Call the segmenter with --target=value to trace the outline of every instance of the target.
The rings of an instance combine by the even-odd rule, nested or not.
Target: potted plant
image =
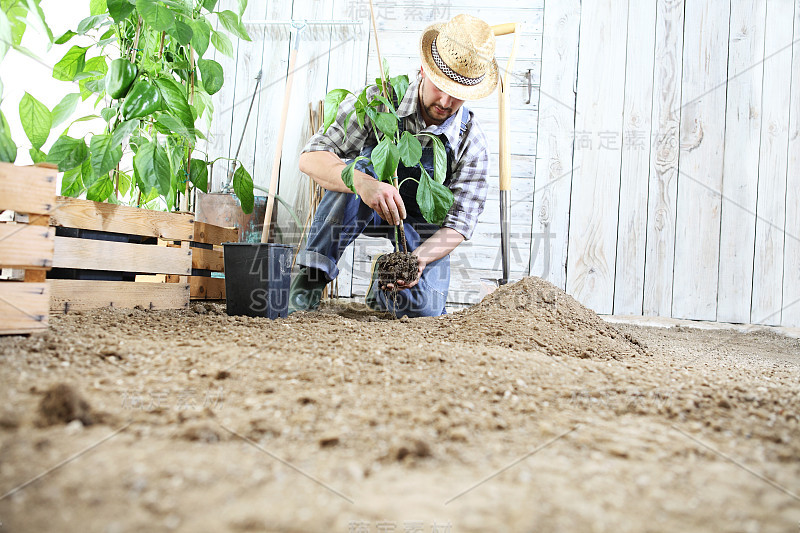
[[[64,172],[61,193],[67,196],[86,195],[87,199],[149,207],[187,210],[191,187],[207,192],[209,158],[196,148],[196,141],[206,139],[196,125],[198,121],[210,122],[213,111],[211,96],[222,88],[224,74],[219,62],[203,57],[212,46],[222,53],[232,57],[233,49],[229,35],[250,41],[240,18],[248,2],[239,0],[238,12],[216,9],[217,0],[189,0],[182,2],[155,0],[91,0],[89,17],[53,41],[58,46],[90,38],[90,44],[72,44],[53,69],[54,79],[78,82],[78,92],[67,94],[51,111],[27,92],[20,104],[20,119],[31,145],[30,154],[34,162],[50,162]],[[253,181],[246,169],[239,163],[231,182],[244,210],[247,214],[253,210]],[[73,119],[60,134],[46,154],[42,149],[52,130],[60,127],[75,112],[78,101],[93,98],[97,113]],[[16,155],[5,124],[0,124],[0,160],[13,161]],[[74,123],[88,120],[99,125],[89,139],[72,136],[69,130]]]

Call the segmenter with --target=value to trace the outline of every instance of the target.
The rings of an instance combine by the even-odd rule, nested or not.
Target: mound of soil
[[[459,337],[509,348],[522,349],[540,349],[551,355],[560,355],[584,358],[610,358],[633,357],[647,354],[647,347],[629,334],[623,334],[618,329],[602,320],[595,312],[585,307],[561,289],[538,277],[527,277],[515,283],[501,287],[484,298],[479,304],[453,316],[452,320],[469,327],[459,329]]]
[[[42,427],[68,423],[74,420],[80,420],[83,425],[87,426],[93,423],[91,412],[88,402],[82,397],[69,385],[61,383],[55,385],[46,391],[39,404],[37,425]]]

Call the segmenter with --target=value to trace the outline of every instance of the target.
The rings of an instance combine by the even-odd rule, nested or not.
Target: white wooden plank
[[[232,114],[231,139],[228,158],[236,158],[240,140],[242,145],[237,156],[240,162],[249,173],[254,172],[259,103],[261,85],[256,89],[256,77],[262,68],[264,47],[263,30],[251,28],[251,41],[237,40],[236,72],[234,77],[229,77],[230,82],[235,80],[233,97],[231,103],[234,107]],[[265,20],[273,18],[268,8],[274,7],[277,2],[272,2],[273,7],[268,0],[250,0],[243,15],[243,20]],[[248,120],[247,116],[252,101],[253,107]],[[262,81],[270,74],[263,72]]]
[[[796,327],[800,326],[800,209],[796,208],[800,205],[800,0],[795,0],[793,47],[792,80],[792,91],[789,110],[790,120],[790,128],[788,150],[789,155],[787,177],[786,214],[782,317],[781,322],[782,326]]]
[[[573,160],[575,168],[573,172],[567,270],[567,291],[584,304],[598,312],[610,313],[613,307],[614,271],[615,266],[621,147],[582,146],[576,145]],[[621,139],[625,72],[627,4],[605,0],[583,5],[581,17],[590,23],[580,25],[580,41],[581,49],[578,68],[578,92],[576,102],[576,131],[611,132]]]
[[[618,236],[616,264],[614,280],[614,297],[613,314],[642,314],[646,241],[647,203],[650,151],[655,36],[656,2],[645,2],[630,2],[627,29],[627,56],[626,61],[621,172],[620,179]]]
[[[233,104],[234,100],[236,72],[236,61],[237,39],[232,39],[234,54],[233,59],[217,51],[211,43],[203,58],[212,58],[219,63],[222,67],[226,81],[220,90],[211,97],[214,109],[211,127],[207,135],[208,140],[207,147],[209,163],[218,158],[227,158],[230,151],[232,119],[234,112]],[[208,190],[219,190],[225,183],[228,177],[229,163],[226,159],[221,159],[213,164],[210,170],[212,182]],[[236,11],[237,7],[234,0],[220,0],[216,8],[220,11],[228,9]],[[216,30],[220,30],[219,23],[215,20],[214,25]]]
[[[491,25],[508,22],[525,22],[535,31],[540,31],[544,1],[540,0],[522,3],[507,0],[489,5],[485,2],[445,2],[441,1],[411,2],[374,2],[378,31],[421,30],[431,24],[446,21],[460,13],[468,13],[485,21]],[[356,7],[347,11],[348,16],[357,18],[369,17],[369,2],[351,1]]]
[[[549,2],[544,13],[544,31],[542,57],[541,90],[538,96],[539,115],[535,164],[530,166],[535,169],[534,208],[532,219],[532,234],[546,237],[550,246],[544,246],[537,250],[532,250],[529,271],[549,281],[562,289],[566,287],[566,271],[570,194],[571,189],[575,109],[575,94],[574,90],[577,73],[578,44],[581,10],[580,1]]]
[[[794,7],[791,2],[768,2],[766,25],[769,30],[765,35],[764,53],[769,59],[763,62],[764,78],[770,82],[765,88],[762,109],[761,137],[755,246],[751,323],[780,325],[781,317],[784,257],[784,236],[786,201],[787,157],[789,118],[787,111],[790,105],[792,56],[791,49],[785,46],[792,40]]]
[[[647,244],[645,260],[645,287],[643,307],[645,315],[671,316],[674,253],[676,200],[680,111],[683,45],[684,3],[670,0],[657,0],[655,65],[654,78],[652,124],[655,144],[652,150],[648,200]]]
[[[262,63],[263,75],[258,102],[256,138],[254,145],[254,162],[252,175],[255,184],[265,188],[269,187],[278,133],[278,126],[280,119],[288,65],[290,32],[286,26],[268,25],[249,31],[257,34],[263,45],[263,59]],[[272,20],[287,20],[291,18],[292,1],[270,0],[269,11]]]
[[[756,204],[759,161],[759,142],[761,131],[761,111],[763,68],[750,68],[761,63],[764,56],[764,41],[766,2],[738,3],[731,4],[727,94],[721,222],[717,317],[719,321],[744,323],[750,320]]]
[[[680,155],[676,220],[675,258],[673,288],[672,317],[711,320],[716,320],[721,198],[726,94],[721,89],[727,78],[727,60],[728,26],[730,5],[725,2],[687,3],[684,33],[682,108],[680,132]]]
[[[281,161],[279,188],[279,195],[290,204],[301,221],[305,219],[309,209],[309,178],[300,172],[298,166],[299,155],[311,134],[308,117],[308,102],[317,102],[325,97],[330,55],[332,27],[327,25],[310,25],[301,32],[293,81],[291,98]],[[333,0],[293,0],[292,18],[310,20],[329,19],[333,18]],[[279,207],[277,213],[277,225],[283,233],[282,242],[296,244],[299,240],[301,229],[297,227],[292,216],[283,207]]]

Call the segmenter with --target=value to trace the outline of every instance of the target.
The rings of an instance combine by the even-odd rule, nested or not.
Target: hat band
[[[463,76],[453,71],[441,58],[438,52],[436,44],[436,38],[433,38],[431,45],[431,51],[434,62],[439,69],[450,79],[460,84],[468,86],[474,86],[479,84],[485,78],[485,74],[482,75],[476,78],[471,78]]]

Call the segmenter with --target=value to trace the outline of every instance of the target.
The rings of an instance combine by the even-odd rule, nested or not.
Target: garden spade
[[[517,37],[518,23],[506,23],[492,26],[495,37],[514,33],[514,39],[504,75],[500,79],[498,85],[499,137],[499,175],[501,240],[502,278],[494,281],[495,288],[508,282],[510,273],[510,226],[509,221],[510,199],[510,162],[508,145],[510,104],[508,92],[510,88],[510,77],[517,49]]]

